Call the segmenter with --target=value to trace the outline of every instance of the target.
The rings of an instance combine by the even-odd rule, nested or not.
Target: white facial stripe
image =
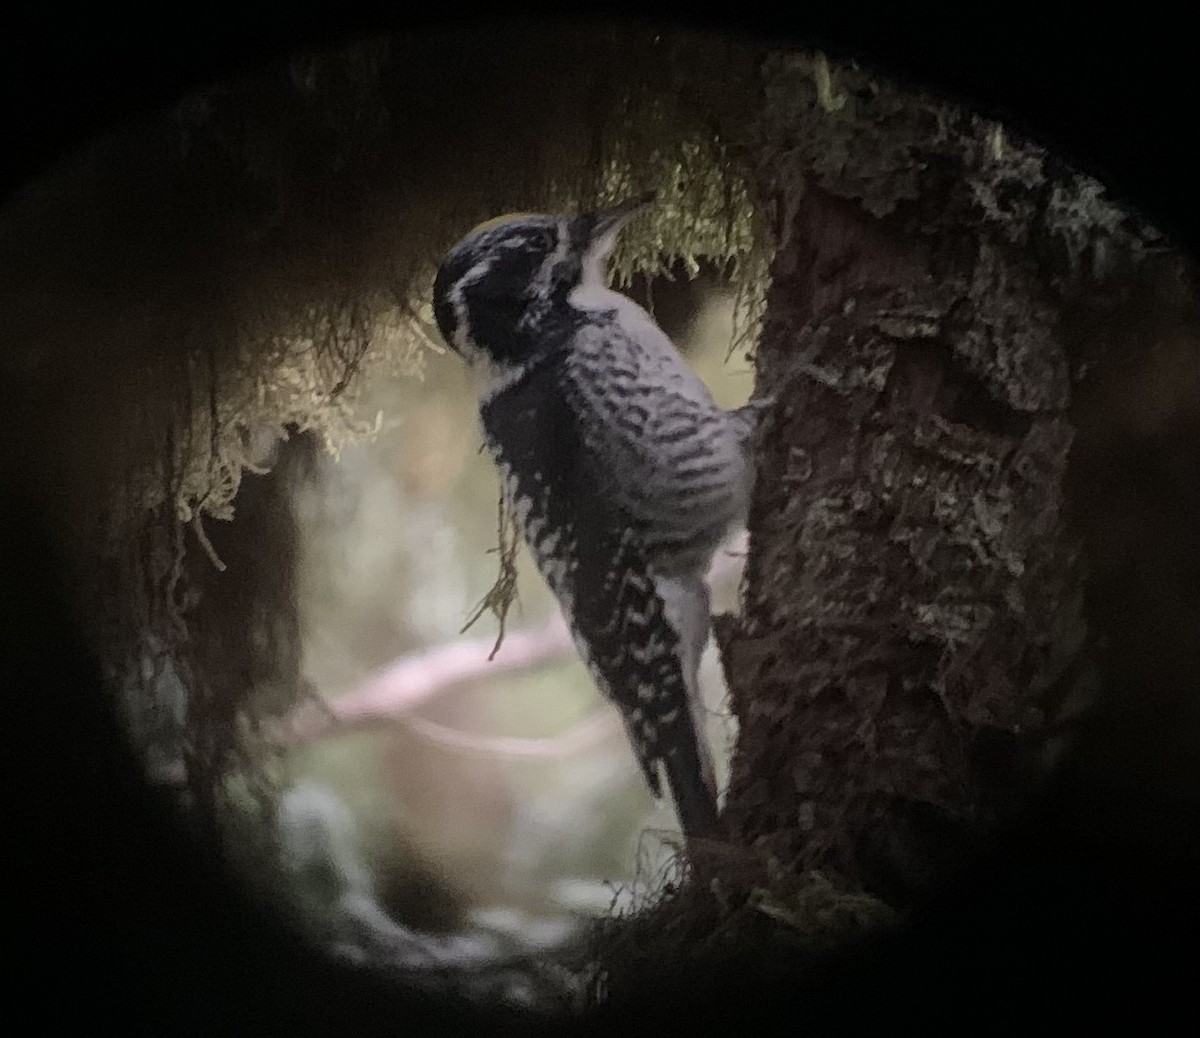
[[[496,256],[490,253],[476,263],[451,287],[448,296],[455,315],[455,328],[454,333],[455,345],[459,353],[465,357],[471,356],[469,318],[464,296],[466,288],[481,280],[496,262]]]
[[[570,240],[567,222],[565,218],[557,221],[557,243],[555,249],[543,262],[531,287],[531,298],[544,297],[548,295],[554,270],[568,255],[570,247]]]

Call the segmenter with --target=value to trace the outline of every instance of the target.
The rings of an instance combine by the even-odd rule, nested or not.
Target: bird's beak
[[[594,215],[594,224],[589,238],[593,245],[603,239],[611,238],[613,242],[621,229],[629,223],[631,219],[654,201],[655,193],[651,191],[613,206],[596,211]]]
[[[613,206],[586,214],[580,218],[583,223],[582,275],[581,282],[587,284],[606,284],[605,270],[608,258],[614,250],[619,233],[633,218],[653,201],[655,196],[652,191]]]

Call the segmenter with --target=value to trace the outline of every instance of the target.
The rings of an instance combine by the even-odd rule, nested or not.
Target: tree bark
[[[758,392],[777,398],[764,428],[751,521],[744,612],[717,624],[734,711],[741,725],[724,816],[735,841],[796,870],[817,870],[898,901],[944,877],[962,844],[938,834],[985,831],[1005,796],[1021,792],[1014,770],[988,771],[994,746],[1009,747],[1046,724],[1048,688],[1075,681],[1086,640],[1079,545],[1064,514],[1064,480],[1074,432],[1069,416],[1073,368],[1064,316],[1069,304],[1139,258],[1143,240],[1090,180],[1061,167],[1035,146],[1013,140],[998,124],[873,79],[850,65],[830,69],[818,55],[769,58],[764,66],[765,112],[742,154],[754,167],[759,200],[778,214],[776,251],[757,361]]]

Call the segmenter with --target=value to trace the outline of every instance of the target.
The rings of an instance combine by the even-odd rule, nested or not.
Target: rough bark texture
[[[735,840],[794,869],[819,869],[843,882],[898,898],[943,876],[956,845],[936,837],[963,822],[976,833],[1019,783],[1011,770],[991,782],[992,750],[1045,725],[1045,693],[1064,673],[1073,682],[1085,639],[1080,551],[1064,515],[1064,478],[1074,430],[1068,416],[1074,374],[1062,320],[1067,302],[1140,260],[1146,238],[1104,201],[1096,183],[1058,167],[1037,147],[1011,140],[997,124],[877,81],[852,67],[828,68],[822,59],[789,54],[766,62],[764,114],[749,145],[761,196],[777,212],[779,244],[758,355],[758,392],[777,397],[762,437],[743,616],[718,625],[733,707],[741,726],[725,814]]]

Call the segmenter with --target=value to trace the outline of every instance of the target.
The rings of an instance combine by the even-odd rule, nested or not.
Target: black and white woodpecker
[[[654,197],[645,196],[611,208],[569,215],[513,214],[481,224],[452,248],[437,271],[433,307],[441,334],[473,371],[486,445],[498,466],[507,500],[540,571],[561,606],[580,655],[601,692],[618,706],[641,769],[654,795],[661,796],[660,767],[664,768],[681,826],[688,837],[709,834],[717,821],[717,788],[698,685],[698,667],[711,630],[710,599],[706,576],[712,557],[732,529],[745,522],[753,474],[750,444],[760,404],[723,411],[649,314],[632,300],[608,287],[606,266],[621,229]]]

